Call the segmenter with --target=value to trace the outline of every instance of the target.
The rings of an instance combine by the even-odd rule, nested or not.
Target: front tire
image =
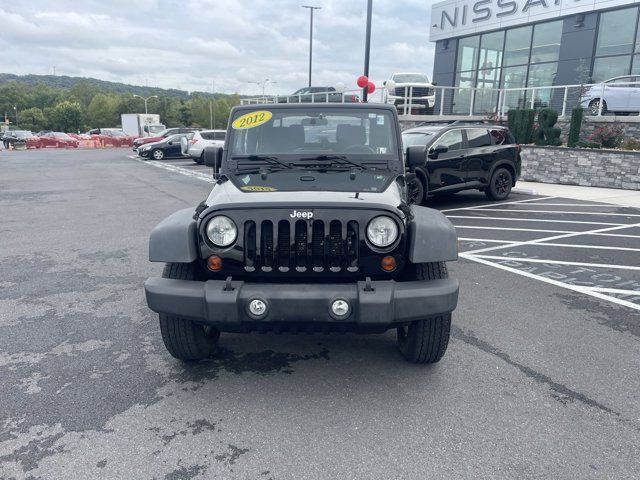
[[[417,205],[422,205],[425,201],[425,187],[422,180],[417,176],[408,184],[408,194],[411,202]]]
[[[163,150],[159,149],[155,149],[151,152],[151,156],[156,160],[161,160],[164,158],[164,154]]]
[[[491,200],[505,200],[509,195],[513,186],[513,177],[510,171],[505,168],[497,168],[492,175],[489,184],[485,190],[485,195]]]
[[[597,116],[599,112],[600,104],[600,98],[592,100],[589,104],[589,113],[593,116]],[[601,114],[604,115],[607,111],[607,103],[603,99],[602,110]]]
[[[415,321],[407,326],[397,328],[397,342],[400,352],[407,361],[418,364],[427,364],[439,362],[447,348],[450,336],[451,313],[441,315]],[[434,262],[416,265],[416,272],[415,279],[420,280],[432,280],[449,278],[445,262]]]
[[[204,164],[204,151],[203,151],[200,156],[196,158],[194,156],[193,160],[195,163],[200,165]]]
[[[220,333],[217,329],[194,322],[188,319],[160,313],[159,318],[160,328],[164,345],[172,356],[183,361],[194,361],[207,358],[215,352]],[[197,280],[197,271],[195,263],[167,263],[163,271],[163,278],[186,280]]]

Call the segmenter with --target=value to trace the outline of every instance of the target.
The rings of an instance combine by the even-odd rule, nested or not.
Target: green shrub
[[[549,145],[556,146],[561,144],[560,140],[561,128],[554,127],[558,118],[558,114],[554,109],[548,108],[542,108],[538,114],[538,128],[535,129],[533,133],[533,138],[536,145]]]
[[[568,134],[568,143],[567,143],[569,147],[575,147],[579,141],[582,123],[583,121],[584,111],[581,107],[577,107],[572,110],[569,133]]]
[[[640,150],[640,140],[637,140],[633,138],[629,138],[623,143],[621,147],[626,150]]]
[[[535,116],[535,111],[527,109],[516,109],[507,111],[508,124],[510,131],[514,136],[517,143],[522,144],[531,143]]]
[[[613,125],[609,126],[605,125],[597,128],[589,138],[589,141],[601,144],[602,148],[616,148],[620,146],[624,138],[624,128],[619,125]]]

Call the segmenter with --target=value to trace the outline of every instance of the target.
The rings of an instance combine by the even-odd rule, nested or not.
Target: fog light
[[[212,271],[216,272],[221,270],[222,268],[222,260],[220,257],[213,255],[215,256],[210,256],[207,261],[207,267]]]
[[[331,306],[331,310],[334,316],[342,318],[348,315],[350,310],[349,304],[346,300],[342,299],[337,299],[332,302]]]
[[[253,299],[249,304],[248,308],[250,313],[256,317],[263,316],[267,310],[267,306],[265,302],[259,299]]]
[[[396,268],[396,262],[394,257],[392,256],[386,256],[382,258],[381,263],[381,268],[386,272],[391,272],[395,270]]]

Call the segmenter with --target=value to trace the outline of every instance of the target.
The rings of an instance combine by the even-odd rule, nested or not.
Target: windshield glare
[[[392,113],[382,109],[371,109],[309,108],[306,113],[299,108],[285,109],[262,110],[257,113],[267,112],[270,118],[267,122],[254,126],[239,128],[233,126],[234,120],[254,112],[238,111],[232,120],[232,138],[230,142],[231,156],[252,155],[267,155],[290,158],[340,154],[348,155],[350,159],[397,159],[397,151]]]

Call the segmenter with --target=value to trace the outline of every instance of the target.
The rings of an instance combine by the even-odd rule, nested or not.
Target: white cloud
[[[12,55],[5,55],[2,70],[7,73],[50,74],[54,65],[58,74],[85,76],[136,84],[193,90],[210,90],[212,79],[218,91],[248,93],[258,93],[257,87],[247,82],[269,78],[278,83],[267,88],[270,93],[290,92],[306,84],[308,64],[308,10],[300,7],[302,2],[290,0],[110,0],[89,0],[81,2],[74,0],[26,0],[5,5],[0,30],[0,48]],[[431,75],[433,61],[433,46],[428,41],[430,0],[375,0],[373,14],[370,77],[379,83],[395,71],[423,71]],[[329,85],[342,82],[355,89],[355,78],[363,71],[366,1],[315,0],[314,4],[323,7],[314,14],[314,85]]]

